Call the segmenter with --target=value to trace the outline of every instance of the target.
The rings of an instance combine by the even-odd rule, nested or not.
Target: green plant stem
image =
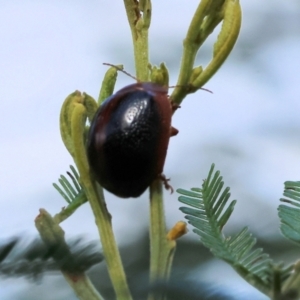
[[[66,147],[72,156],[80,174],[79,181],[92,208],[94,214],[104,253],[108,270],[118,300],[131,300],[131,297],[117,245],[113,233],[110,214],[107,210],[102,190],[96,186],[95,180],[91,177],[89,165],[86,153],[86,128],[85,126],[87,119],[92,120],[97,109],[97,103],[93,98],[86,94],[81,94],[78,90],[67,97],[62,107],[60,121],[61,135]],[[57,220],[63,219],[66,216],[60,215],[56,216]],[[114,75],[110,81],[114,86]]]
[[[224,62],[230,53],[237,39],[241,24],[241,9],[238,0],[202,0],[199,5],[193,17],[183,44],[183,52],[179,75],[176,87],[170,97],[174,103],[179,105],[187,94],[195,92],[200,88],[211,78]],[[223,19],[223,22],[221,30],[214,47],[212,60],[204,70],[202,67],[194,67],[195,58],[200,47],[217,26]]]
[[[114,236],[111,220],[111,216],[107,209],[102,189],[96,185],[94,178],[91,177],[85,149],[84,131],[85,129],[84,125],[86,120],[86,113],[84,105],[78,104],[72,113],[71,129],[73,137],[74,153],[74,159],[80,175],[80,182],[84,189],[92,209],[100,237],[108,270],[118,300],[131,300],[132,298],[127,283],[126,277],[121,260],[117,245]]]
[[[179,75],[177,83],[178,88],[175,88],[171,96],[172,100],[179,105],[187,93],[184,87],[188,85],[197,53],[201,45],[203,44],[210,32],[207,31],[206,34],[201,34],[201,26],[205,17],[206,17],[208,12],[211,5],[212,0],[202,0],[199,4],[191,22],[185,39],[183,43],[183,52]]]
[[[107,209],[102,190],[91,184],[93,181],[91,178],[84,183],[85,188],[88,199],[95,217],[95,220],[100,236],[104,254],[109,274],[114,287],[117,299],[128,300],[132,299],[127,283],[126,276],[122,264],[120,256],[114,236],[111,220],[111,216]]]
[[[273,274],[272,285],[271,294],[270,298],[273,300],[282,300],[281,287],[281,271],[280,267],[274,266],[273,267]]]
[[[208,36],[219,23],[223,20],[222,26],[216,42],[213,49],[213,58],[206,68],[203,71],[194,82],[193,85],[198,88],[202,86],[214,75],[224,62],[228,56],[231,52],[237,40],[239,33],[241,25],[241,8],[238,0],[226,0],[221,10],[215,15],[211,18],[210,22],[206,22],[205,27],[204,33]]]
[[[299,296],[300,294],[300,261],[299,261],[295,263],[292,275],[290,275],[290,276],[283,285],[282,288],[282,293],[287,293],[294,290]]]
[[[79,275],[73,276],[70,274],[65,272],[61,272],[66,280],[70,286],[71,286],[75,293],[78,298],[84,300],[98,300],[103,299],[93,285],[89,279],[86,275],[82,275],[78,276]]]
[[[36,217],[35,222],[36,227],[39,232],[42,239],[47,246],[51,247],[56,246],[66,255],[70,254],[71,256],[68,246],[65,241],[64,236],[64,232],[58,224],[46,210],[40,208],[40,214]],[[80,300],[102,300],[102,297],[97,291],[84,272],[80,272],[73,273],[61,270],[63,275],[67,281],[74,291],[77,296]],[[54,261],[56,259],[55,255],[56,253],[54,251],[53,257]]]
[[[134,49],[134,56],[136,73],[137,79],[143,82],[149,81],[149,71],[148,67],[149,61],[148,38],[148,30],[150,25],[151,17],[151,6],[150,1],[146,1],[148,5],[142,15],[141,11],[138,5],[138,2],[134,0],[124,0],[124,3],[129,24],[131,31]]]
[[[87,198],[84,192],[82,191],[73,202],[71,202],[68,206],[64,208],[58,213],[53,217],[56,222],[59,223],[63,222],[65,220],[69,217],[82,205],[87,202]]]
[[[158,281],[166,282],[169,279],[173,259],[176,245],[176,241],[167,239],[167,233],[165,221],[164,207],[163,198],[162,183],[160,179],[157,179],[151,184],[150,189],[150,283],[154,283]],[[150,294],[148,298],[150,300],[159,300],[164,298],[164,295]]]
[[[209,5],[210,0],[201,1],[194,15],[188,30],[186,37],[183,42],[183,52],[179,75],[178,79],[177,84],[180,87],[188,84],[189,80],[197,53],[198,49],[205,40],[203,37],[199,38],[199,28],[205,16],[205,12],[208,5]],[[184,89],[179,88],[178,91],[179,95],[184,94]],[[173,98],[176,99],[175,92],[174,93]],[[176,96],[180,98],[183,96]]]
[[[157,179],[152,184],[150,188],[150,271],[150,283],[154,283],[159,280],[167,281],[169,277],[175,249],[176,242],[167,239],[164,210],[162,184],[161,180]],[[138,7],[138,2],[133,0],[124,0],[124,3],[133,39],[136,74],[139,81],[149,81],[148,29],[149,29],[151,18],[151,4],[150,0],[140,1],[139,3],[142,7]],[[164,299],[163,295],[150,294],[148,300],[154,300]],[[141,15],[141,11],[143,12],[143,16]],[[163,81],[169,81],[164,79]]]
[[[98,99],[98,105],[100,106],[104,100],[113,94],[114,88],[117,78],[118,74],[118,70],[114,67],[110,67],[106,72],[106,73],[102,82],[102,83]],[[118,65],[116,67],[120,67],[118,68],[123,69],[123,65]]]
[[[239,265],[235,265],[237,266],[233,266],[233,267],[239,275],[243,278],[250,284],[255,287],[255,288],[261,292],[266,295],[269,295],[270,291],[270,289],[269,285],[261,280],[262,279],[257,276],[253,276],[252,274],[249,274],[249,271]]]

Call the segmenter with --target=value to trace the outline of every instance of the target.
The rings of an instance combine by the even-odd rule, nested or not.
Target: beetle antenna
[[[181,85],[169,86],[168,88],[185,87],[188,89],[191,89],[191,85],[189,84],[185,85]],[[202,88],[198,88],[200,89],[208,92],[213,94],[214,93],[210,90],[205,88],[200,87]]]
[[[120,66],[109,63],[103,63],[103,65],[107,65],[108,66],[113,67],[119,71],[125,74],[135,80],[136,80],[139,84],[140,80],[123,69],[123,66]],[[180,85],[168,86],[168,88],[185,87],[188,89],[192,89],[191,88],[189,84],[185,85]],[[198,88],[205,91],[206,91],[210,93],[214,93],[210,90],[205,88]]]
[[[122,67],[108,63],[103,63],[103,65],[105,65],[110,66],[115,68],[119,71],[122,72],[128,76],[132,78],[138,82],[140,82],[137,78],[124,70],[123,71],[123,67]]]
[[[205,88],[198,88],[200,89],[210,93],[212,94],[214,93],[210,90]]]

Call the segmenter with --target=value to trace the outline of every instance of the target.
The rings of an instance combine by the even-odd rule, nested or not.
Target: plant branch
[[[192,20],[183,44],[183,53],[178,80],[175,89],[170,97],[174,103],[179,105],[188,93],[193,93],[199,89],[211,78],[224,62],[230,53],[237,39],[241,24],[241,8],[238,0],[202,0],[197,9]],[[195,58],[200,47],[221,21],[223,21],[222,27],[214,47],[212,60],[204,70],[201,66],[194,67]]]
[[[105,99],[106,99],[113,94],[115,84],[117,79],[118,73],[118,69],[116,67],[123,69],[123,66],[121,65],[116,65],[118,66],[114,67],[111,67],[107,70],[103,80],[102,83],[98,99],[98,105],[100,106]]]
[[[186,233],[186,223],[182,222],[178,222],[170,231],[167,235],[164,210],[162,184],[161,179],[156,179],[150,187],[150,284],[160,281],[166,282],[169,278],[174,255],[176,247],[176,239]],[[150,294],[148,298],[150,300],[157,300],[164,299],[164,294],[157,294]]]
[[[117,245],[115,240],[111,222],[111,217],[107,209],[103,193],[102,188],[98,186],[90,173],[89,165],[86,154],[85,143],[85,126],[87,119],[92,120],[97,107],[96,101],[86,94],[81,95],[78,91],[66,98],[67,103],[63,105],[61,113],[61,120],[63,124],[61,124],[61,134],[64,141],[68,141],[68,149],[72,155],[80,175],[79,182],[82,187],[94,213],[96,223],[100,237],[109,274],[118,299],[131,300],[131,297],[123,267]]]
[[[54,219],[57,223],[61,223],[69,217],[82,205],[87,202],[87,199],[85,193],[82,191],[76,198],[73,202],[72,202],[66,207],[62,208],[62,210],[53,217]]]
[[[65,241],[64,236],[64,231],[45,209],[40,209],[40,214],[36,217],[35,222],[36,227],[39,232],[42,239],[47,246],[54,249],[53,254],[53,259],[60,261],[61,259],[61,253],[63,253],[65,258],[64,261],[68,262],[61,266],[61,271],[66,280],[72,288],[79,299],[84,300],[100,300],[104,298],[100,295],[97,291],[84,272],[75,271],[71,271],[75,264],[74,264],[72,259],[72,255]]]
[[[282,287],[282,291],[283,293],[287,293],[294,290],[295,294],[300,295],[300,261],[297,261],[294,266],[293,268],[293,272],[283,285]]]
[[[80,176],[80,180],[90,204],[95,217],[95,221],[99,232],[106,262],[110,276],[112,282],[116,293],[117,299],[131,299],[131,297],[126,278],[112,228],[111,217],[107,209],[103,193],[102,188],[97,188],[95,181],[91,176],[88,163],[85,149],[84,132],[84,126],[86,118],[84,105],[79,105],[74,111],[72,117],[72,129],[74,145],[74,150],[75,154],[74,157]]]
[[[134,51],[134,55],[136,74],[139,81],[145,82],[149,81],[149,72],[148,68],[149,60],[148,34],[148,30],[151,22],[151,1],[149,0],[140,1],[130,0],[124,0],[125,9],[126,9],[127,16],[131,31],[133,43]]]

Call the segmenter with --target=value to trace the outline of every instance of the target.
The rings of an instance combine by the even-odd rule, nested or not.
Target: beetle
[[[171,126],[171,120],[173,111],[176,107],[170,102],[167,92],[167,88],[151,82],[137,82],[123,88],[105,100],[97,111],[91,124],[87,141],[87,154],[90,167],[93,174],[102,187],[114,194],[122,198],[137,197],[143,193],[156,178],[160,177],[168,189],[167,179],[162,174],[168,147],[170,136],[178,134],[178,130]]]

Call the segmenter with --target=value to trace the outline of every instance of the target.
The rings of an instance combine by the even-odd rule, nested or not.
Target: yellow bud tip
[[[178,221],[168,233],[167,235],[167,239],[173,241],[179,238],[188,232],[187,226],[186,222],[180,221]]]

